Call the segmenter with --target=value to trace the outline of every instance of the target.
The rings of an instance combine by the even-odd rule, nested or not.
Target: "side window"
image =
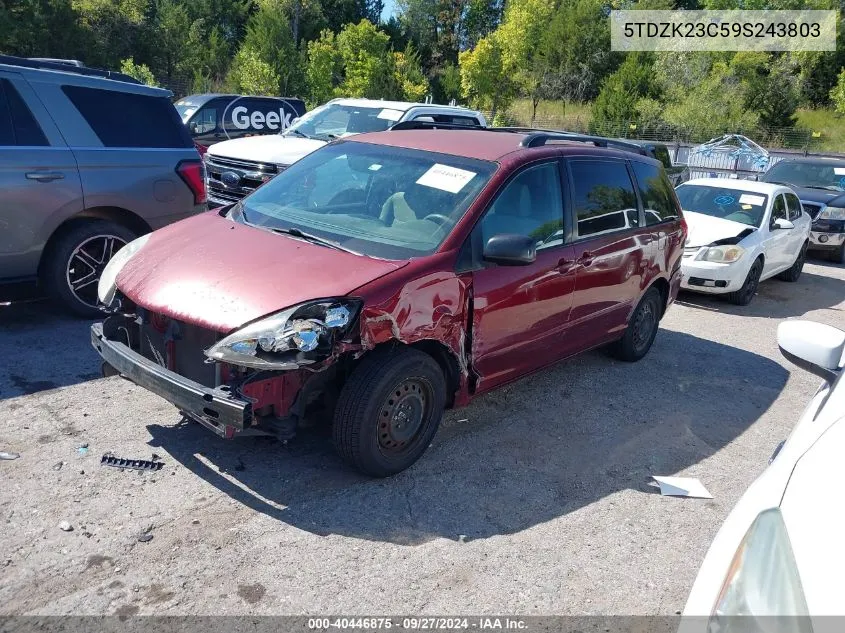
[[[802,209],[800,201],[796,195],[789,193],[783,195],[785,195],[788,214],[788,218],[790,221],[794,221],[801,217],[802,213]]]
[[[4,89],[7,82],[4,80],[0,80],[0,146],[12,146],[16,144],[15,139],[11,116],[7,102]]]
[[[653,225],[664,221],[676,219],[678,216],[671,185],[663,170],[656,166],[638,162],[632,160],[632,165],[637,181],[639,190],[643,205],[645,218],[645,225]]]
[[[479,127],[480,125],[479,121],[473,117],[456,115],[446,114],[442,114],[440,115],[435,115],[432,117],[435,122],[458,125]],[[424,117],[418,117],[421,119]]]
[[[217,116],[218,118],[217,108],[205,106],[198,113],[193,116],[189,124],[189,128],[192,134],[206,134],[214,131],[217,127]]]
[[[771,223],[778,219],[787,219],[787,211],[783,195],[779,195],[774,199],[771,217]]]
[[[483,245],[491,236],[508,233],[524,235],[536,238],[538,250],[563,244],[563,213],[560,180],[557,163],[553,162],[529,168],[518,174],[499,194],[480,222]]]
[[[569,163],[572,179],[574,209],[577,221],[577,237],[592,236],[638,226],[637,198],[625,163],[621,161],[599,160],[574,160]]]
[[[21,146],[48,146],[47,140],[29,108],[14,86],[10,81],[3,79],[0,83],[2,83],[2,90],[5,94],[8,115],[10,116],[13,130],[13,139],[9,144]],[[0,117],[2,117],[2,106],[0,106]],[[0,131],[0,139],[4,133]]]
[[[67,85],[63,85],[62,90],[84,118],[105,147],[178,148],[193,147],[193,143],[175,108],[167,98],[135,93]]]

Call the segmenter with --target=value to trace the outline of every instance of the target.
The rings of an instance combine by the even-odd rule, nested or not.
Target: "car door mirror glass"
[[[515,234],[498,234],[489,238],[483,249],[483,257],[485,261],[505,265],[527,265],[533,263],[536,259],[536,240],[528,236]]]
[[[794,229],[794,224],[790,221],[782,218],[778,218],[773,221],[772,225],[772,229]]]

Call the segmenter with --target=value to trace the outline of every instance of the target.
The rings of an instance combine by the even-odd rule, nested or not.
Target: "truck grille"
[[[820,204],[816,203],[801,201],[802,206],[805,212],[807,212],[811,219],[815,220],[818,215],[825,206]]]
[[[220,204],[227,204],[238,201],[271,179],[287,167],[275,164],[237,159],[231,159],[210,154],[206,154],[207,184],[209,199]]]
[[[203,352],[220,338],[217,333],[200,327],[171,319],[166,316],[145,311],[141,313],[142,321],[140,328],[140,354],[174,372],[208,387],[218,387],[217,363],[209,364],[204,362],[206,358]]]

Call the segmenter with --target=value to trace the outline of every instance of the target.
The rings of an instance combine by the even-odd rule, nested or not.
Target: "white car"
[[[776,275],[787,281],[797,281],[802,271],[809,239],[811,219],[803,210],[799,199],[789,187],[770,183],[712,178],[692,179],[678,186],[676,190],[689,230],[682,261],[682,288],[691,291],[725,295],[735,304],[746,305],[752,300],[760,282]]]
[[[205,156],[209,207],[223,206],[237,201],[298,160],[335,139],[360,133],[384,131],[402,122],[413,121],[479,127],[487,127],[486,119],[480,112],[457,106],[362,99],[335,99],[294,120],[293,124],[280,134],[245,137],[217,143],[211,146]]]
[[[845,331],[810,321],[793,320],[780,323],[777,341],[784,355],[795,364],[825,379],[788,438],[776,451],[764,473],[750,486],[728,516],[708,550],[686,604],[684,615],[710,618],[709,631],[732,631],[730,616],[810,616],[845,615],[845,597],[840,571],[845,567],[845,504],[843,500],[843,456],[845,452],[845,384],[842,379],[845,362]],[[834,630],[820,621],[813,622],[810,630],[807,619],[766,620],[773,628],[744,617],[742,631]],[[703,629],[701,619],[689,618],[690,626],[681,626],[681,630]],[[841,620],[825,622],[841,630]]]

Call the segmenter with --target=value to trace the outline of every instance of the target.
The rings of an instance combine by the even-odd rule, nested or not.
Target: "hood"
[[[826,205],[840,207],[845,205],[845,193],[818,189],[813,188],[799,187],[791,185],[791,187],[802,201],[815,202]]]
[[[117,288],[133,302],[154,312],[221,332],[226,333],[258,318],[308,300],[345,295],[365,284],[404,266],[408,262],[391,262],[343,252],[234,222],[212,211],[179,222],[154,232],[144,247],[127,262],[117,277]]]
[[[321,140],[271,134],[259,136],[246,137],[224,141],[211,146],[208,151],[209,155],[221,157],[271,163],[281,165],[289,165],[327,144]]]
[[[750,228],[756,228],[742,223],[688,211],[684,211],[684,217],[688,226],[688,246],[706,246],[715,241],[733,237]]]

